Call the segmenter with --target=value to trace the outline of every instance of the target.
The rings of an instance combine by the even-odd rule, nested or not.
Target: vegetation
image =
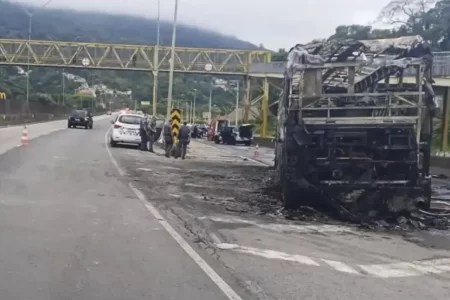
[[[32,39],[113,43],[134,44],[156,44],[157,21],[148,19],[124,15],[113,15],[101,13],[85,13],[70,10],[44,9],[39,11],[33,16]],[[79,84],[65,79],[65,102],[66,108],[61,108],[63,83],[62,69],[38,68],[33,67],[30,76],[30,108],[32,112],[52,112],[78,105],[88,105],[93,103],[92,97],[77,98],[73,96]],[[132,90],[133,100],[144,101],[151,101],[153,93],[153,82],[152,75],[143,72],[115,71],[69,70],[73,74],[85,78],[89,85],[98,84],[105,84],[108,88],[120,91]],[[242,41],[234,37],[186,25],[178,25],[177,30],[177,46],[213,48],[244,49],[255,49],[260,48],[248,42]],[[23,111],[26,100],[26,75],[19,75],[16,67],[0,67],[0,92],[5,92],[10,100],[0,104],[0,114],[5,111],[12,112]],[[16,3],[0,0],[0,38],[28,38],[28,17],[23,6]],[[196,89],[197,108],[205,107],[206,112],[212,78],[209,76],[175,75],[174,100],[191,101]],[[213,101],[217,104],[217,113],[223,112],[233,103],[235,98],[232,93],[215,88],[213,93],[214,97]],[[161,21],[161,45],[171,45],[172,26],[170,22]],[[160,90],[159,97],[161,101],[160,112],[165,108],[164,99],[167,94],[168,85],[167,74],[160,74]],[[104,100],[111,97],[103,94]],[[26,7],[31,11],[35,8]],[[129,106],[133,105],[131,100]]]

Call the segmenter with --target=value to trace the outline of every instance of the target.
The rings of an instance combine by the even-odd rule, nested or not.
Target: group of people
[[[191,135],[191,131],[189,127],[185,121],[179,131],[178,137],[174,136],[172,129],[172,120],[169,120],[167,124],[163,127],[163,135],[165,146],[165,156],[169,158],[171,154],[173,147],[175,138],[178,138],[178,145],[181,150],[181,158],[184,160],[186,156],[187,148],[190,141]],[[179,156],[175,155],[175,159]]]
[[[140,126],[141,147],[141,151],[148,151],[154,153],[153,146],[155,140],[156,130],[156,119],[155,117],[151,117],[151,119],[148,115],[141,119]]]

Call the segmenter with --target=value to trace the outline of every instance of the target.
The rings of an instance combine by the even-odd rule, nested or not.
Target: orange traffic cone
[[[255,148],[254,155],[255,158],[258,158],[259,156],[259,145],[257,144]]]
[[[22,132],[21,143],[21,145],[27,145],[28,143],[28,139],[27,128],[25,125],[24,128]]]

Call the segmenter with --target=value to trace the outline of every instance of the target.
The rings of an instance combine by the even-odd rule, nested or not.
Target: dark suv
[[[68,120],[68,128],[80,126],[91,129],[93,128],[93,120],[92,116],[88,111],[84,110],[75,110],[71,112],[71,113]]]

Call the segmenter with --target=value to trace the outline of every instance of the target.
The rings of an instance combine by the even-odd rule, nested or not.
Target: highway
[[[22,127],[0,128],[0,300],[49,300],[72,299],[76,300],[173,299],[217,300],[303,299],[307,300],[364,299],[447,299],[449,294],[450,268],[450,238],[448,232],[441,231],[392,233],[371,231],[325,219],[287,220],[280,215],[279,204],[260,189],[267,176],[273,155],[269,149],[261,149],[255,158],[254,148],[217,145],[203,141],[192,141],[186,161],[165,158],[158,147],[156,155],[128,147],[110,148],[107,144],[110,116],[94,117],[94,130],[67,129],[66,120],[28,126],[29,144],[19,147]]]

